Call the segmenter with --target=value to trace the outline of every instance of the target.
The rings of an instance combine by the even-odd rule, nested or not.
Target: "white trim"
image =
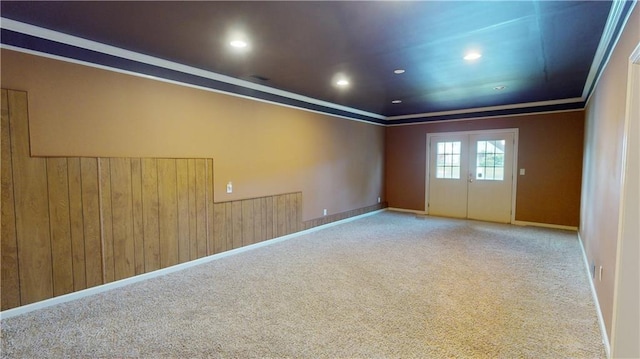
[[[469,121],[484,120],[506,118],[512,118],[516,117],[538,115],[555,113],[559,113],[580,111],[584,111],[584,108],[579,108],[577,109],[558,110],[550,111],[534,112],[524,113],[508,114],[510,115],[483,116],[473,117],[457,119],[431,120],[409,123],[402,123],[398,124],[390,123],[386,123],[386,127],[412,126],[429,124],[446,123],[458,122],[463,121]]]
[[[106,66],[83,61],[59,56],[31,50],[4,44],[0,44],[0,48],[61,61],[77,64],[85,66],[138,77],[190,88],[227,95],[254,101],[290,108],[333,117],[380,126],[387,126],[383,123],[377,123],[365,120],[310,109],[277,102],[234,93],[197,85],[156,77],[134,72]]]
[[[593,95],[600,79],[605,71],[606,67],[607,67],[616,46],[626,27],[628,21],[637,3],[637,0],[634,0],[625,19],[621,27],[621,30],[612,45],[608,56],[604,62],[602,66],[602,70],[598,75],[591,87],[593,89],[586,99],[584,109],[586,110]],[[624,3],[626,0],[613,0],[617,3]],[[612,4],[613,7],[616,4]],[[583,94],[584,97],[584,91]]]
[[[512,183],[512,203],[510,221],[512,224],[515,222],[516,212],[517,186],[517,182],[519,175],[518,161],[519,135],[519,128],[515,128],[514,131],[514,150],[513,148],[514,154],[513,164]]]
[[[108,291],[153,278],[162,276],[223,258],[277,243],[325,229],[331,227],[339,225],[386,211],[385,208],[360,215],[333,222],[298,232],[250,245],[223,252],[158,270],[152,272],[146,273],[90,288],[52,298],[0,312],[0,319],[5,319],[28,313],[37,310],[76,300]]]
[[[116,47],[47,29],[5,18],[0,17],[0,23],[3,28],[21,33],[78,47],[147,64],[194,75],[288,98],[386,121],[416,118],[425,118],[437,116],[462,114],[486,111],[523,108],[582,102],[584,98],[571,98],[567,99],[496,106],[458,110],[386,117],[382,115],[361,110],[289,92],[197,68]],[[220,93],[263,102],[356,121],[385,126],[374,122],[308,109],[301,107],[270,101],[176,81],[155,77],[111,67],[88,62],[2,44],[0,48],[12,50],[102,69],[141,77],[174,84]]]
[[[504,118],[567,112],[584,111],[585,108],[524,113],[519,113],[507,115],[485,116],[481,116],[459,119],[443,120],[423,121],[412,123],[400,123],[400,124],[389,122],[389,118],[380,115],[376,115],[377,119],[385,120],[385,123],[379,123],[331,113],[276,102],[216,89],[167,79],[143,74],[135,72],[79,60],[13,46],[12,45],[0,44],[0,48],[28,54],[52,59],[104,70],[148,79],[166,83],[210,92],[217,93],[274,105],[285,107],[353,121],[379,126],[389,127],[431,124],[447,122],[447,123],[463,121],[470,121],[490,119]]]
[[[582,98],[586,98],[588,94],[589,89],[596,84],[597,80],[596,77],[601,64],[608,62],[608,58],[604,59],[609,44],[610,44],[616,28],[618,24],[626,1],[617,0],[613,0],[610,11],[601,37],[588,74],[582,94]]]
[[[629,61],[631,64],[640,65],[640,42],[636,47],[634,51],[632,53],[629,58]]]
[[[576,103],[584,101],[584,99],[580,97],[576,98],[571,98],[558,100],[544,101],[525,103],[485,107],[460,110],[456,110],[436,112],[425,113],[408,115],[394,116],[387,117],[386,119],[390,121],[407,119],[420,118],[461,114],[502,110],[516,109],[533,107],[554,105],[563,104]]]
[[[577,234],[581,250],[582,251],[583,259],[588,276],[588,280],[590,285],[592,297],[596,308],[596,312],[601,333],[601,339],[603,344],[605,348],[606,357],[611,359],[611,348],[607,333],[606,327],[600,306],[597,294],[591,273],[591,270],[585,248],[579,232]]]
[[[232,77],[166,60],[70,35],[5,18],[0,17],[0,24],[2,28],[41,38],[139,62],[201,77],[292,99],[382,120],[386,122],[403,119],[424,118],[446,115],[453,115],[498,110],[519,109],[531,107],[575,103],[585,101],[582,97],[557,100],[495,106],[467,109],[387,117],[382,115],[317,99]],[[78,64],[141,77],[178,85],[210,91],[282,106],[330,116],[382,126],[388,125],[341,115],[334,114],[252,97],[190,84],[142,74],[116,68],[17,47],[9,45],[0,44],[0,48],[2,48]],[[482,116],[471,119],[491,117],[495,116]],[[549,112],[563,112],[568,110],[561,110]]]
[[[574,226],[570,226],[554,224],[535,222],[524,221],[514,220],[512,224],[520,226],[531,226],[547,228],[566,230],[574,231],[578,232],[578,227]]]
[[[385,210],[396,212],[408,213],[412,213],[418,215],[425,215],[427,214],[426,211],[415,210],[399,208],[391,207],[389,207]]]
[[[430,157],[431,148],[430,143],[432,137],[437,136],[467,136],[479,134],[494,133],[511,133],[514,137],[514,154],[512,166],[512,182],[511,205],[510,223],[514,222],[516,214],[516,196],[517,190],[518,162],[519,128],[503,128],[501,129],[478,130],[466,131],[444,132],[435,132],[427,133],[426,144],[426,157],[425,180],[425,195],[424,202],[425,214],[429,214],[429,203]]]
[[[385,116],[356,109],[274,88],[262,85],[201,69],[131,51],[70,35],[1,17],[0,18],[1,27],[10,30],[37,37],[62,43],[110,55],[185,73],[235,85],[292,99],[349,112],[370,117],[385,120]],[[113,70],[113,68],[104,66],[102,68]]]
[[[632,344],[618,338],[618,332],[628,332],[621,337],[630,338],[629,332],[634,333],[638,328],[629,328],[629,318],[618,318],[628,315],[629,303],[639,304],[633,297],[634,289],[638,284],[629,279],[629,263],[637,263],[639,256],[637,248],[633,250],[634,242],[638,241],[638,230],[633,230],[636,224],[638,208],[637,203],[638,186],[637,177],[633,177],[633,173],[637,174],[638,168],[633,169],[634,163],[637,167],[638,157],[638,152],[630,153],[630,148],[637,148],[638,141],[637,128],[640,121],[640,81],[640,41],[628,58],[626,105],[622,145],[620,186],[616,257],[614,272],[614,283],[611,334],[612,356],[619,356],[621,352],[628,352],[621,355],[638,355],[634,353],[628,353]],[[622,271],[627,271],[626,276],[621,276]],[[639,343],[636,342],[635,347],[637,351]],[[635,191],[629,187],[635,186]],[[634,200],[636,204],[634,209]]]
[[[588,90],[595,87],[601,75],[597,71],[606,53],[607,46],[611,41],[625,5],[626,0],[614,0],[599,44],[581,97],[564,99],[466,109],[396,116],[386,116],[317,99],[232,77],[143,54],[93,41],[9,19],[0,17],[0,26],[6,29],[41,38],[123,58],[190,74],[255,90],[352,113],[392,122],[396,120],[422,118],[500,110],[519,109],[533,107],[583,102],[588,103],[590,97]],[[19,48],[13,46],[1,45],[0,48],[4,48],[108,70],[190,87],[212,91],[263,102],[356,121],[385,126],[374,122],[304,108],[213,89],[145,75],[110,67]],[[604,69],[610,58],[610,52],[602,68]],[[621,30],[614,42],[614,48],[621,34]],[[492,117],[494,116],[482,116],[464,120]],[[635,6],[635,1],[631,6],[629,16]],[[535,112],[539,114],[548,112]],[[559,110],[563,112],[568,110]]]

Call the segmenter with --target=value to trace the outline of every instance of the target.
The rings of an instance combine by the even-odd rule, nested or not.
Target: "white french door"
[[[516,130],[500,130],[459,133],[433,134],[428,136],[428,149],[427,210],[430,215],[473,219],[507,223],[511,222],[514,170]]]

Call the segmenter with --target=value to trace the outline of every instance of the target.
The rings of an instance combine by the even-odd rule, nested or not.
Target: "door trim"
[[[505,128],[501,129],[480,130],[468,131],[440,132],[426,133],[426,158],[425,181],[425,203],[424,201],[425,214],[429,214],[429,188],[430,174],[431,138],[437,136],[462,135],[469,135],[491,133],[512,133],[514,137],[514,151],[512,171],[513,180],[512,185],[511,211],[510,222],[512,225],[515,221],[516,211],[516,203],[518,168],[518,152],[519,130],[518,128]]]

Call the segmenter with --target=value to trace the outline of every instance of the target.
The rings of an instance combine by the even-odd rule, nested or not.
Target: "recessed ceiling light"
[[[405,70],[403,69],[397,69],[393,71],[396,74],[401,74],[405,73]]]
[[[349,81],[345,79],[340,79],[336,81],[336,85],[343,87],[347,86],[349,85]]]
[[[398,104],[402,103],[402,100],[394,100],[390,102],[392,102],[392,104]]]
[[[233,40],[229,42],[232,47],[239,48],[245,48],[249,45],[248,44],[246,41],[240,40]]]
[[[501,85],[499,86],[497,86],[493,88],[493,89],[497,91],[501,91],[507,88],[505,87],[507,86]]]
[[[464,57],[464,59],[468,61],[475,60],[483,56],[480,53],[476,52],[468,52]]]

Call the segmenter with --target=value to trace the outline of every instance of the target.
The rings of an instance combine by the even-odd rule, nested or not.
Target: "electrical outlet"
[[[232,182],[228,182],[226,188],[226,192],[228,193],[232,193],[233,191],[233,186]]]
[[[378,204],[379,203],[381,202],[381,198],[379,196],[377,199]]]
[[[603,268],[601,265],[599,268],[599,281],[603,280],[602,279]]]
[[[323,216],[326,216],[327,214],[327,209],[323,209]]]

